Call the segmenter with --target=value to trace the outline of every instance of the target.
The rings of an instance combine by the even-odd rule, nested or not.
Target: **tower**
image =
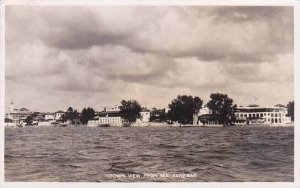
[[[11,112],[14,111],[14,104],[12,100],[9,107],[9,111]]]

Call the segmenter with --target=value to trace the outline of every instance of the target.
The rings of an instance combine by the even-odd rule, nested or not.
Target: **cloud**
[[[123,99],[135,98],[144,103],[148,103],[154,106],[164,107],[175,97],[179,94],[186,94],[197,95],[207,100],[211,92],[226,92],[241,104],[247,104],[250,100],[245,96],[254,95],[260,95],[263,104],[283,103],[293,99],[293,7],[211,7],[191,6],[187,7],[149,6],[116,6],[112,7],[98,6],[6,6],[6,94],[7,98],[17,99],[19,103],[30,108],[53,110],[74,104],[80,107],[96,105],[100,108],[106,105],[113,105]],[[264,87],[265,91],[269,90],[278,94],[271,96],[263,96],[259,87]],[[33,101],[29,98],[39,98],[43,101]],[[19,93],[26,93],[23,98]],[[282,93],[282,87],[286,92]]]

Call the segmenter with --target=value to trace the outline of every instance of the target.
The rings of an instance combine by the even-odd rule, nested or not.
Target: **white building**
[[[120,105],[116,105],[113,107],[106,107],[104,108],[104,112],[119,112],[120,110],[121,105],[120,107]]]
[[[9,107],[8,111],[5,115],[5,125],[8,126],[14,126],[18,125],[23,124],[28,115],[29,116],[32,112],[26,108],[16,109],[13,102],[12,101]]]
[[[59,120],[62,116],[64,113],[64,112],[60,110],[60,111],[55,112],[54,114],[54,118],[55,120]]]
[[[293,122],[291,122],[291,117],[288,117],[288,115],[287,108],[283,107],[237,107],[237,111],[235,113],[236,121],[233,123],[236,125],[255,125],[259,124],[272,125],[289,125]],[[219,124],[220,120],[220,116],[216,114],[214,115],[211,110],[210,110],[206,107],[205,107],[199,111],[198,124],[212,125],[216,125]]]
[[[288,117],[288,113],[287,108],[283,107],[239,107],[238,106],[236,114],[235,112],[236,118],[236,123],[234,124],[241,124],[239,125],[246,124],[260,124],[279,125],[284,125],[291,124],[291,117]]]
[[[108,117],[110,116],[100,117],[98,116],[93,119],[94,120],[89,120],[87,126],[90,127],[112,126],[122,126],[122,120],[120,116],[114,116]]]
[[[45,116],[45,120],[47,121],[56,119],[54,117],[54,114],[52,113],[46,113]]]
[[[150,111],[148,109],[144,108],[143,108],[140,113],[141,117],[142,118],[137,119],[137,121],[135,122],[140,123],[146,123],[150,121]]]
[[[205,125],[210,125],[214,126],[216,125],[220,125],[220,117],[217,115],[212,114],[212,110],[211,110],[207,107],[206,106],[204,107],[199,110],[198,117],[198,122],[194,124]]]
[[[122,126],[123,124],[123,120],[120,115],[120,107],[119,105],[115,105],[115,106],[111,108],[105,107],[103,111],[99,113],[98,114],[93,120],[89,120],[87,126],[91,127],[106,126]],[[146,123],[150,121],[150,111],[146,108],[142,108],[141,113],[140,111],[141,118],[139,119],[137,119],[136,123]]]
[[[49,121],[39,121],[37,124],[37,126],[41,126],[46,127],[52,126],[51,122]]]
[[[204,107],[200,109],[198,114],[199,116],[202,115],[207,114],[211,114],[212,112],[208,107]]]

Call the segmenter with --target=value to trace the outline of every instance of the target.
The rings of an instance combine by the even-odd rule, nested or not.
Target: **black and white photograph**
[[[294,88],[294,6],[290,5],[162,5],[82,5],[45,5],[41,3],[32,5],[5,5],[5,63],[5,87],[3,127],[4,131],[4,182],[295,182]]]

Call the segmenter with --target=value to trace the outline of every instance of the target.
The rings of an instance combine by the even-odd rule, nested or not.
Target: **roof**
[[[98,114],[99,117],[119,117],[120,115],[120,113],[105,113],[101,114]]]
[[[281,109],[286,107],[237,107],[237,109]]]
[[[202,115],[201,115],[197,118],[202,119],[218,119],[221,117],[217,114],[204,114]]]
[[[20,111],[31,111],[26,108],[21,108]]]
[[[64,111],[60,110],[56,112],[54,113],[64,113]]]
[[[145,108],[143,108],[142,107],[141,112],[149,112],[151,111]]]

